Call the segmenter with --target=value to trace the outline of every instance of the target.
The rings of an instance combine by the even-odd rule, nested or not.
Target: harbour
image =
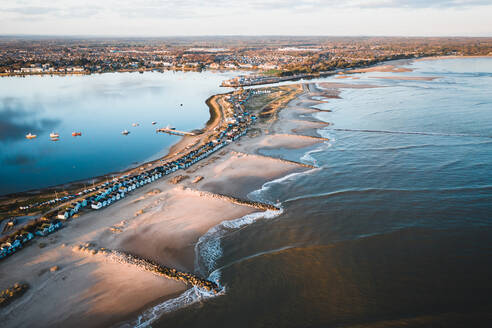
[[[147,72],[143,75],[135,73],[111,73],[100,75],[8,77],[0,78],[0,117],[5,120],[5,126],[0,134],[0,195],[49,187],[92,178],[124,170],[144,162],[156,159],[165,155],[171,146],[179,140],[179,136],[156,134],[154,122],[161,122],[165,125],[169,124],[185,131],[200,129],[209,117],[207,106],[203,100],[216,93],[227,91],[219,87],[220,82],[232,73],[188,72]],[[196,91],[193,97],[187,96],[189,87]],[[121,132],[126,129],[130,133],[127,138],[122,138]],[[57,133],[59,138],[49,138],[51,132]],[[141,126],[133,127],[132,122],[140,122]],[[124,144],[124,151],[118,148]]]

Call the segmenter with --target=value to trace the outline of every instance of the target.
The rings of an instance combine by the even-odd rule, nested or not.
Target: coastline
[[[111,207],[103,210],[90,212],[75,219],[62,230],[50,236],[46,242],[42,240],[36,241],[25,250],[7,259],[0,269],[0,288],[13,283],[15,279],[27,279],[34,288],[16,302],[6,315],[6,325],[13,326],[20,324],[17,318],[27,309],[26,322],[32,322],[43,313],[49,313],[46,324],[70,324],[84,322],[88,325],[103,326],[133,323],[142,312],[179,297],[190,290],[178,283],[153,276],[129,265],[108,261],[103,254],[90,254],[73,252],[71,247],[85,243],[94,243],[101,247],[126,251],[187,271],[201,271],[196,265],[196,248],[202,237],[225,222],[234,222],[243,218],[253,220],[267,214],[259,208],[231,201],[227,196],[242,198],[270,181],[298,173],[307,172],[314,167],[263,155],[261,151],[267,149],[302,149],[328,142],[315,131],[329,124],[318,120],[310,114],[323,111],[310,106],[326,102],[320,98],[338,97],[338,89],[350,86],[339,84],[323,84],[306,83],[299,86],[304,90],[284,108],[265,117],[245,136],[202,162],[143,188]],[[48,297],[58,303],[68,300],[67,311],[72,311],[69,318],[57,314],[57,309],[41,303],[43,297]],[[197,142],[195,137],[183,137],[166,156],[177,156],[189,145]],[[7,270],[6,266],[29,266],[31,272],[15,276]],[[189,176],[176,184],[169,181],[178,175]],[[74,286],[70,294],[63,290],[64,286]],[[60,271],[49,272],[49,267],[60,266]],[[112,312],[110,317],[102,315],[103,310]],[[269,103],[256,109],[261,113]],[[122,279],[112,280],[114,275],[120,275]],[[153,290],[148,295],[141,290]],[[130,278],[135,284],[125,283]],[[132,303],[133,299],[138,299],[139,304]],[[91,284],[90,278],[97,282]]]
[[[68,224],[60,231],[45,239],[35,240],[20,253],[3,260],[1,271],[0,288],[19,280],[28,281],[34,287],[6,310],[1,310],[7,326],[15,326],[21,323],[38,322],[39,311],[50,313],[41,320],[43,324],[69,324],[86,320],[87,324],[97,326],[113,324],[128,320],[136,320],[135,315],[147,308],[174,298],[186,290],[184,285],[152,274],[126,264],[113,263],[100,252],[96,254],[74,251],[77,245],[93,244],[106,249],[120,250],[155,261],[160,264],[191,272],[195,272],[195,246],[202,236],[222,222],[234,220],[245,217],[260,217],[270,210],[266,207],[242,201],[251,192],[259,189],[265,183],[291,174],[311,170],[312,166],[262,155],[258,152],[264,148],[300,149],[326,142],[326,139],[308,134],[325,124],[311,117],[305,118],[302,101],[312,102],[308,86],[285,86],[281,94],[288,97],[296,96],[279,113],[282,103],[271,113],[265,117],[242,139],[181,173],[190,177],[176,184],[171,183],[172,178],[180,173],[173,173],[171,177],[157,181],[143,188],[107,209],[85,213]],[[171,158],[178,156],[191,143],[198,143],[202,136],[186,137],[176,144],[166,157]],[[213,98],[208,99],[217,115],[206,128],[211,131],[222,119],[219,106],[213,106]],[[59,312],[70,312],[70,316],[61,315],[52,304],[66,303],[67,308]],[[260,114],[271,102],[264,101],[257,109]],[[31,268],[14,274],[10,267]],[[40,297],[48,297],[54,301],[49,304],[43,304]],[[19,316],[18,312],[27,310],[28,315]],[[48,269],[56,266],[60,269],[52,272]],[[260,173],[257,169],[258,164],[264,168]],[[61,287],[67,284],[71,285],[69,289]],[[120,279],[111,278],[117,273]],[[152,293],[142,293],[150,289]],[[132,280],[130,285],[124,281]],[[196,183],[196,177],[202,177]]]

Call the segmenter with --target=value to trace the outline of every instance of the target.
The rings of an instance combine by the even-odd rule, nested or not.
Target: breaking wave
[[[162,316],[162,315],[193,304],[214,297],[225,294],[225,287],[222,287],[218,294],[211,291],[206,291],[195,286],[187,290],[178,297],[168,300],[149,309],[139,316],[133,327],[140,328],[149,327],[156,320]],[[216,278],[211,274],[208,279]]]
[[[199,239],[195,246],[195,270],[201,274],[210,272],[207,279],[215,282],[219,285],[220,289],[218,293],[210,292],[199,288],[195,286],[187,290],[179,296],[159,304],[149,309],[139,316],[133,326],[137,328],[149,327],[155,321],[165,314],[217,296],[225,295],[227,287],[220,284],[221,270],[213,270],[218,260],[222,255],[221,239],[227,234],[235,230],[251,224],[260,219],[272,219],[282,214],[283,210],[281,207],[279,210],[270,210],[249,214],[237,219],[224,221],[213,227],[202,236]]]

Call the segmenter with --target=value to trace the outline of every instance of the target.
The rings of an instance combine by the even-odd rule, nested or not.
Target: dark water
[[[316,163],[320,168],[267,184],[250,197],[272,202],[281,201],[283,213],[276,217],[245,222],[238,221],[208,239],[212,252],[198,254],[213,259],[211,267],[202,265],[197,269],[218,275],[226,290],[224,294],[163,315],[153,327],[489,327],[492,317],[492,138],[492,59],[461,59],[413,63],[415,71],[404,75],[442,77],[433,81],[398,81],[373,79],[368,76],[385,76],[393,73],[370,73],[348,83],[370,83],[387,86],[375,89],[345,89],[340,98],[322,106],[334,110],[317,116],[333,124],[320,132],[332,140],[305,155],[298,152],[270,152],[286,158]]]
[[[144,161],[155,159],[166,154],[170,146],[178,141],[180,137],[154,133],[156,128],[170,125],[185,131],[202,128],[210,116],[205,100],[213,94],[229,90],[219,87],[222,80],[231,77],[231,73],[191,72],[148,72],[144,74],[132,73],[113,73],[83,76],[48,76],[6,77],[0,78],[0,195],[70,182],[93,177],[124,169]],[[52,142],[49,135],[52,131],[60,134],[60,141]],[[36,139],[28,140],[24,137],[28,132],[38,135]],[[82,137],[71,137],[73,131],[82,131]],[[127,137],[120,134],[125,128],[131,132]],[[133,127],[131,123],[139,123],[139,127]],[[157,125],[152,125],[151,121],[158,121]]]

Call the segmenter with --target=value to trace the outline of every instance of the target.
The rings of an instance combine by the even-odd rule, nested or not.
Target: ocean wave
[[[192,305],[192,304],[203,301],[207,299],[225,294],[225,286],[217,293],[206,291],[197,287],[194,287],[187,290],[178,297],[168,300],[149,309],[139,316],[133,327],[140,328],[148,327],[165,313],[169,313],[181,308]],[[213,278],[211,274],[209,279]]]
[[[276,217],[283,213],[281,206],[279,210],[270,210],[248,214],[238,219],[224,221],[210,229],[208,232],[201,236],[195,246],[195,271],[202,273],[211,271],[215,268],[217,261],[222,255],[221,239],[226,235],[231,232],[251,224],[260,219],[271,219]]]
[[[274,186],[299,177],[300,176],[314,173],[320,170],[321,168],[318,167],[302,172],[295,172],[275,180],[266,183],[259,189],[249,193],[247,196],[249,199],[260,202],[272,204],[272,202],[263,196],[265,194]]]
[[[210,229],[203,235],[199,239],[195,246],[195,271],[201,273],[206,272],[210,272],[207,279],[215,282],[219,285],[220,289],[218,293],[201,289],[196,286],[187,290],[179,296],[159,304],[149,309],[139,316],[137,320],[132,326],[139,328],[148,327],[163,315],[174,311],[208,299],[226,294],[226,286],[220,285],[221,269],[214,269],[218,260],[222,255],[221,239],[227,234],[248,225],[260,219],[272,219],[282,214],[283,210],[281,207],[280,210],[270,210],[249,214],[237,219],[224,221]]]
[[[300,157],[301,162],[306,164],[310,164],[314,166],[318,166],[318,162],[317,161],[312,155],[313,154],[325,151],[328,148],[332,146],[332,144],[335,140],[335,138],[328,133],[327,130],[321,129],[317,129],[317,133],[321,136],[325,138],[329,139],[329,141],[325,141],[319,146],[314,149],[307,152]]]

